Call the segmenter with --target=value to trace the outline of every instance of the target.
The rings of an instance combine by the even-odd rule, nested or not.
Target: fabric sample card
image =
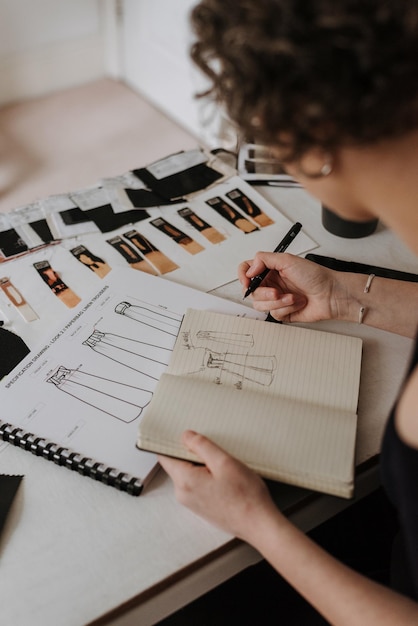
[[[83,245],[80,245],[70,250],[74,257],[101,278],[107,275],[111,268],[104,260],[97,256],[93,254]]]
[[[147,239],[136,230],[130,230],[122,235],[129,240],[147,260],[149,262],[162,274],[168,273],[180,267],[170,259],[156,247]]]
[[[233,207],[220,197],[215,197],[206,201],[207,204],[228,221],[245,233],[250,233],[258,229],[257,225],[249,220],[239,211]]]
[[[50,265],[48,261],[41,261],[33,264],[34,267],[51,290],[67,307],[72,308],[76,306],[81,301],[80,297],[69,288],[63,281],[54,269]]]
[[[0,287],[10,301],[18,311],[25,321],[29,322],[38,319],[38,316],[22,295],[12,283],[8,277],[0,278]]]
[[[115,236],[108,240],[107,241],[111,246],[119,252],[130,265],[133,268],[145,272],[149,274],[158,275],[157,270],[151,265],[135,251],[135,249],[131,246],[119,236]]]
[[[225,236],[212,226],[199,217],[197,214],[188,207],[178,210],[178,214],[184,219],[207,239],[212,243],[215,244],[225,240]]]
[[[201,245],[186,234],[167,221],[163,218],[157,218],[150,221],[150,223],[172,239],[172,240],[178,244],[184,249],[191,254],[196,254],[205,249]]]
[[[231,200],[245,213],[251,218],[261,227],[265,227],[274,223],[273,219],[265,213],[246,195],[240,189],[235,189],[226,193],[227,197]]]

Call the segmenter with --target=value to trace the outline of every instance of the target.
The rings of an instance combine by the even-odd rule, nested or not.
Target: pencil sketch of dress
[[[245,380],[264,386],[268,386],[272,383],[274,376],[274,372],[277,365],[276,358],[272,356],[241,354],[225,352],[215,352],[209,349],[205,349],[203,367],[209,369],[215,369],[219,370],[217,375],[216,382],[221,383],[222,374],[226,373],[231,374],[237,378],[236,386],[240,388]]]
[[[254,346],[254,336],[250,333],[236,333],[208,330],[200,330],[192,334],[188,332],[183,332],[183,346],[188,350],[192,349],[203,353],[199,371],[218,369],[214,382],[222,384],[222,375],[229,374],[236,378],[235,386],[241,390],[244,380],[263,386],[268,386],[272,383],[277,365],[277,360],[274,355],[256,354],[251,354],[251,350]],[[225,345],[225,350],[218,349]]]
[[[88,346],[95,352],[153,379],[158,380],[168,364],[171,353],[171,348],[167,348],[117,335],[112,333],[104,332],[96,329],[82,344]]]
[[[140,416],[144,407],[148,405],[152,396],[151,392],[120,382],[108,379],[76,369],[71,369],[61,365],[46,381],[53,384],[57,389],[102,412],[127,423],[132,422]]]

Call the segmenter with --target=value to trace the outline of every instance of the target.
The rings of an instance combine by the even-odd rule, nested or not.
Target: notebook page
[[[309,403],[356,412],[358,399],[362,349],[362,339],[323,331],[271,323],[204,311],[187,309],[167,372],[224,386],[228,386],[244,390],[262,391],[267,394],[296,399]],[[211,384],[213,394],[217,391]]]
[[[181,445],[180,438],[183,431],[190,428],[207,436],[248,465],[263,476],[322,491],[346,496],[352,492],[356,430],[356,415],[346,411],[338,411],[289,399],[277,398],[259,391],[240,390],[232,387],[214,385],[195,379],[163,374],[153,399],[140,425],[138,445],[146,449],[190,460],[198,460]]]

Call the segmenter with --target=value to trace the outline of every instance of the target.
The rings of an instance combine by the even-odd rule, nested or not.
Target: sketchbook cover
[[[41,437],[144,481],[156,467],[156,456],[138,450],[135,445],[138,426],[149,404],[160,376],[166,369],[186,308],[190,306],[254,317],[261,316],[247,306],[238,304],[140,272],[120,269],[112,271],[103,281],[95,293],[70,312],[65,320],[0,383],[1,420]]]

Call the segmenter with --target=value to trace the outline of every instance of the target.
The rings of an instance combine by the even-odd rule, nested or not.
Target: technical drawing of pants
[[[130,318],[152,328],[159,330],[161,333],[165,333],[177,337],[182,319],[182,315],[169,311],[165,311],[151,305],[141,306],[133,305],[125,301],[119,303],[115,308],[115,312]]]
[[[111,333],[96,330],[82,343],[93,349],[95,352],[153,379],[158,380],[168,364],[171,353],[171,349],[124,337]]]
[[[216,368],[220,370],[219,376],[223,372],[227,372],[235,376],[240,380],[247,380],[265,386],[270,385],[273,380],[274,374],[277,364],[275,356],[253,355],[214,352],[207,349],[205,352],[204,365],[208,368]]]
[[[47,379],[47,382],[54,384],[59,390],[70,395],[84,403],[118,419],[128,423],[133,421],[139,417],[143,409],[151,401],[152,393],[117,381],[111,380],[79,370],[70,369],[60,365],[55,373]]]

